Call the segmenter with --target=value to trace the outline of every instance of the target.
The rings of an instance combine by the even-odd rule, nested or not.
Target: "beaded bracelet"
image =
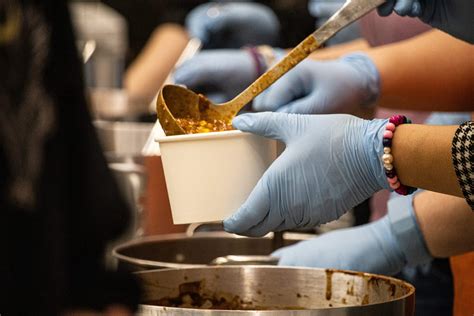
[[[252,58],[254,62],[255,67],[255,71],[258,77],[264,73],[278,61],[278,57],[274,50],[271,46],[265,45],[261,45],[256,47],[252,46],[245,46],[244,48],[248,51]]]
[[[399,181],[395,167],[393,165],[393,157],[391,153],[392,139],[397,126],[403,124],[410,124],[411,120],[406,117],[402,115],[395,115],[390,117],[383,134],[383,151],[382,160],[385,174],[387,177],[388,182],[391,188],[397,193],[401,195],[408,195],[413,193],[417,189],[415,188],[404,185]]]
[[[254,61],[256,77],[259,77],[266,71],[267,67],[264,57],[261,55],[257,47],[249,46],[251,47],[245,47],[245,48],[249,53]]]

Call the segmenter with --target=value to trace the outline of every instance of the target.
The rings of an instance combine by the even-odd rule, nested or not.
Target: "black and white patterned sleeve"
[[[472,210],[474,210],[474,155],[473,151],[474,145],[474,122],[472,121],[461,124],[455,133],[452,144],[452,159],[455,171],[462,191],[466,199]]]

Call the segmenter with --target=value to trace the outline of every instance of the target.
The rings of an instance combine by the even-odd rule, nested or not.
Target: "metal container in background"
[[[146,173],[143,164],[143,159],[140,157],[114,157],[109,154],[107,157],[109,163],[109,167],[113,173],[121,191],[133,213],[127,232],[124,235],[124,240],[129,240],[143,235],[142,223],[143,209],[143,204],[142,200],[146,185]]]
[[[106,156],[110,170],[115,178],[120,191],[128,205],[131,211],[130,221],[127,229],[117,240],[107,245],[105,260],[106,264],[109,268],[116,269],[117,263],[111,252],[116,246],[134,239],[143,236],[143,226],[142,224],[144,215],[143,204],[143,197],[146,185],[147,179],[146,173],[143,164],[143,157],[121,156],[116,156],[109,152]]]
[[[147,110],[146,106],[141,108],[131,101],[123,90],[102,88],[91,90],[91,104],[93,116],[100,119],[93,122],[110,168],[114,175],[124,196],[133,212],[132,221],[128,233],[123,237],[127,240],[143,235],[142,223],[143,207],[143,197],[146,187],[147,173],[144,164],[144,158],[141,154],[142,149],[152,129],[154,124],[138,121],[139,116]]]
[[[213,262],[213,260],[219,257],[234,256],[269,256],[277,247],[288,246],[307,239],[314,237],[313,235],[294,233],[284,233],[282,238],[282,243],[277,246],[274,244],[273,233],[261,238],[252,238],[239,236],[221,231],[215,231],[211,232],[199,232],[192,235],[184,233],[168,234],[137,239],[118,246],[113,251],[113,255],[118,261],[118,269],[126,271],[136,271],[163,268],[203,267]]]
[[[297,268],[262,266],[235,266],[233,267],[213,267],[157,270],[140,272],[136,274],[141,282],[144,290],[144,295],[139,315],[149,316],[168,315],[198,316],[203,315],[240,315],[325,316],[414,316],[415,290],[413,286],[400,280],[384,276],[357,272],[323,269]],[[197,294],[230,300],[236,297],[248,310],[219,310],[153,306],[151,302],[166,297],[178,297],[180,285],[199,281],[200,288]]]
[[[149,105],[146,100],[135,97],[131,97],[125,89],[111,88],[88,88],[88,95],[90,100],[91,112],[96,120],[130,122],[142,122],[147,118],[151,124],[156,118],[149,111]]]
[[[120,190],[129,205],[132,212],[131,221],[127,230],[120,239],[111,244],[107,252],[106,261],[110,267],[114,267],[115,261],[111,254],[113,248],[118,244],[125,242],[143,235],[144,207],[144,198],[148,175],[144,163],[144,157],[140,154],[153,126],[153,123],[140,122],[140,117],[143,111],[147,111],[147,106],[141,108],[131,101],[123,90],[117,89],[101,88],[91,90],[90,100],[92,116],[96,118],[94,125],[108,163],[109,167],[116,179]]]
[[[94,123],[100,141],[103,148],[104,152],[112,157],[137,157],[141,156],[141,151],[153,127],[153,123],[131,122],[110,121],[102,120],[96,120]]]
[[[111,168],[121,182],[127,196],[132,196],[128,192],[132,183],[126,183],[136,178],[135,168],[129,163],[138,164],[145,175],[146,183],[143,183],[144,188],[141,199],[134,209],[140,218],[139,222],[141,234],[148,235],[179,232],[185,231],[186,227],[172,224],[171,213],[167,191],[159,149],[144,153],[143,149],[149,137],[154,144],[154,138],[151,133],[155,124],[146,121],[157,119],[148,113],[148,106],[140,101],[129,98],[122,89],[90,89],[90,94],[92,114],[96,118],[94,125]],[[130,164],[121,166],[113,165],[118,162]],[[131,172],[126,175],[127,168]],[[131,203],[138,203],[132,199]],[[138,235],[132,235],[129,239]]]
[[[85,79],[87,87],[121,88],[125,62],[125,56],[128,44],[128,29],[126,19],[110,7],[102,3],[98,2],[77,1],[70,4],[70,8],[72,20],[76,33],[77,43],[79,51],[83,54],[85,65]]]

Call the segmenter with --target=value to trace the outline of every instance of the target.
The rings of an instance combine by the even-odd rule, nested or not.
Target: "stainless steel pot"
[[[352,315],[409,316],[414,315],[415,290],[412,285],[396,279],[384,276],[347,271],[320,269],[275,267],[267,266],[236,266],[232,267],[214,267],[158,270],[136,273],[144,286],[144,296],[142,302],[148,302],[166,297],[178,297],[180,284],[192,282],[200,282],[199,294],[219,298],[223,297],[229,300],[237,296],[244,306],[253,310],[241,310],[237,311],[155,306],[143,303],[139,314],[148,316],[167,315],[284,315],[300,316],[327,315],[333,316]],[[290,308],[301,308],[305,310],[287,310]],[[266,309],[260,311],[255,306]]]
[[[108,154],[107,157],[109,167],[112,171],[124,197],[129,205],[130,209],[133,210],[132,216],[128,231],[122,235],[121,243],[132,239],[143,235],[143,231],[141,227],[143,210],[143,201],[142,201],[146,186],[146,171],[144,166],[142,157],[119,157]]]
[[[231,255],[236,256],[267,256],[278,247],[290,245],[302,240],[305,240],[315,236],[306,234],[294,233],[284,233],[282,244],[275,244],[272,234],[262,238],[249,238],[235,235],[224,232],[198,232],[191,236],[187,234],[174,234],[162,235],[138,239],[116,247],[113,251],[113,255],[118,261],[118,269],[122,270],[135,271],[148,269],[167,268],[204,267],[218,257],[225,257]],[[272,262],[270,258],[265,258],[267,264]],[[227,257],[227,260],[232,260],[236,258]],[[255,257],[251,257],[250,260],[260,259]],[[221,259],[213,263],[222,263]],[[243,258],[237,258],[242,263]]]

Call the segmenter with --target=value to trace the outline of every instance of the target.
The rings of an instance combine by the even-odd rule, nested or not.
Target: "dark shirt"
[[[0,271],[0,315],[56,315],[66,309],[100,309],[111,303],[122,303],[134,309],[138,299],[138,285],[128,276],[106,271],[103,263],[104,251],[107,242],[117,237],[126,228],[130,214],[104,159],[86,105],[81,69],[65,1],[54,0],[20,1],[8,0],[6,6],[0,4],[0,28],[10,25],[15,30],[13,38],[0,37],[0,249],[2,249]]]
[[[129,50],[127,56],[127,64],[134,60],[146,43],[154,29],[160,25],[166,23],[173,23],[184,25],[185,19],[188,13],[198,5],[209,2],[204,0],[122,0],[103,0],[103,2],[115,9],[126,18],[128,23],[129,35]],[[259,0],[253,2],[258,2],[266,5],[272,9],[278,17],[280,24],[280,41],[277,46],[285,48],[293,47],[315,30],[315,19],[309,14],[307,6],[309,0]]]

